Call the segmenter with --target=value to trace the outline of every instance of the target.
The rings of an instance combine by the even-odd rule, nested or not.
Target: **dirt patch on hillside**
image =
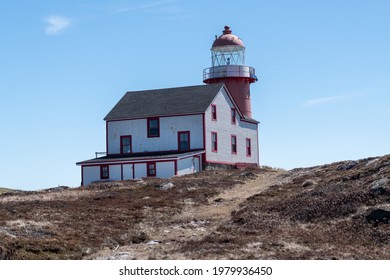
[[[192,258],[181,251],[180,248],[185,244],[192,241],[199,241],[213,232],[227,221],[231,219],[231,212],[236,209],[238,205],[254,194],[264,191],[269,186],[275,183],[277,178],[282,172],[273,171],[248,170],[244,171],[235,171],[230,182],[230,186],[222,184],[218,187],[218,191],[200,203],[195,203],[191,198],[184,198],[184,204],[180,212],[163,219],[150,219],[154,214],[152,209],[146,216],[148,217],[138,225],[147,235],[151,241],[115,248],[115,251],[103,250],[88,257],[95,259],[116,259],[125,257],[135,259],[183,259]],[[235,181],[236,185],[231,185]],[[188,179],[192,181],[193,177]]]

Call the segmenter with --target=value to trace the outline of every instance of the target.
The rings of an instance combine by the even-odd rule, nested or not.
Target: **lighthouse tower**
[[[251,102],[250,97],[250,84],[255,82],[257,79],[254,68],[249,66],[245,66],[245,47],[243,42],[240,38],[233,34],[229,26],[225,26],[222,35],[216,37],[211,49],[212,67],[204,69],[203,74],[203,82],[207,84],[219,83],[224,82],[242,113],[248,118],[252,118]]]

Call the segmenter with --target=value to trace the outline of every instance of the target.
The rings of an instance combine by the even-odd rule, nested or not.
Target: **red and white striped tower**
[[[251,102],[250,95],[250,84],[257,81],[254,68],[249,66],[245,66],[245,47],[243,42],[240,38],[233,34],[229,26],[225,26],[222,35],[216,37],[211,49],[212,61],[212,67],[204,69],[203,74],[203,82],[207,84],[219,83],[224,82],[242,113],[248,118],[252,118]]]

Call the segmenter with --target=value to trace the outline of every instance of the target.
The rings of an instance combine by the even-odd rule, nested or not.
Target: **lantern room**
[[[220,83],[225,83],[241,111],[246,117],[252,118],[250,98],[250,84],[255,82],[258,80],[255,74],[255,70],[253,67],[245,65],[245,46],[242,40],[237,36],[233,34],[229,26],[225,26],[222,35],[216,36],[211,49],[212,67],[204,69],[203,74],[203,82],[207,84]]]
[[[225,26],[224,29],[223,34],[215,39],[211,49],[212,61],[212,66],[233,65],[245,65],[245,47],[241,39],[232,33],[229,26]]]

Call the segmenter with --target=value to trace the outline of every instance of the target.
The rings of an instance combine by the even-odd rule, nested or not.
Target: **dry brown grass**
[[[171,179],[175,186],[173,189],[165,191],[158,188],[159,184],[167,180],[159,179],[146,179],[142,181],[127,181],[116,183],[107,183],[97,184],[92,187],[83,187],[58,191],[26,192],[15,194],[0,195],[0,259],[79,259],[103,249],[113,249],[121,246],[149,241],[149,237],[143,228],[147,225],[156,226],[178,213],[190,203],[195,206],[207,203],[209,197],[213,197],[223,189],[228,189],[239,183],[238,179],[232,179],[233,173],[218,171],[209,171],[199,174]],[[215,181],[209,178],[220,178]]]
[[[342,168],[345,163],[340,163],[308,169],[300,169],[287,172],[280,181],[284,184],[276,184],[266,191],[251,197],[232,213],[232,219],[222,225],[203,239],[185,243],[181,250],[194,258],[225,258],[229,256],[229,251],[235,251],[235,258],[250,259],[390,259],[390,226],[388,219],[377,224],[367,222],[366,216],[370,209],[389,209],[390,197],[390,192],[376,193],[371,190],[374,183],[383,178],[390,178],[390,156],[378,159],[374,164],[369,160],[359,161],[353,168],[346,170]],[[316,182],[304,184],[309,180]]]
[[[158,186],[168,180],[152,179],[95,184],[91,187],[33,192],[23,192],[0,195],[0,259],[114,259],[118,258],[137,259],[390,259],[390,225],[387,220],[371,222],[365,218],[374,209],[390,210],[390,156],[353,162],[342,162],[321,166],[288,171],[269,169],[210,171],[171,179],[175,187],[162,191]]]
[[[15,190],[7,188],[0,187],[0,194],[3,193],[10,192],[14,192]]]

